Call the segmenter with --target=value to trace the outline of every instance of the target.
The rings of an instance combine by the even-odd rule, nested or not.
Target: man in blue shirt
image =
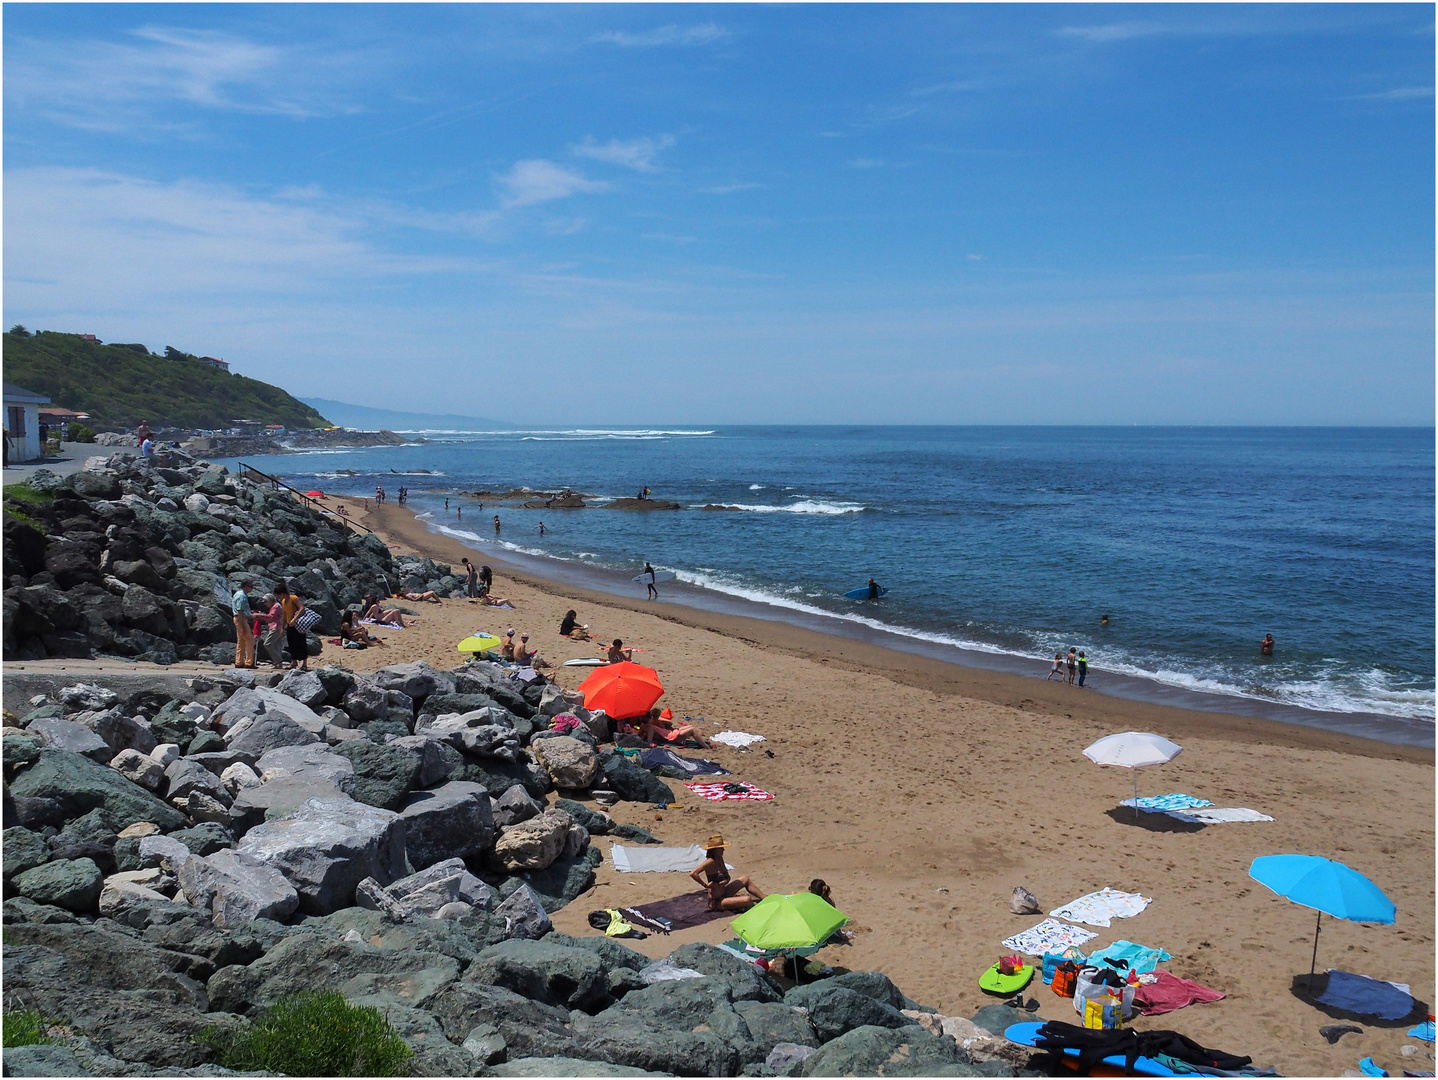
[[[255,585],[251,579],[245,579],[238,590],[233,594],[232,607],[237,638],[235,668],[255,668],[255,646],[252,628],[253,615],[249,601],[249,595]]]

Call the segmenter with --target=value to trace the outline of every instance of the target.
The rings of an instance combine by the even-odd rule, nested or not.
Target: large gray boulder
[[[576,1056],[573,1041],[567,1026],[571,1015],[568,1009],[533,1001],[506,989],[466,979],[452,984],[430,1001],[428,1007],[453,1043],[464,1043],[476,1029],[495,1034],[485,1041],[494,1049],[496,1040],[504,1043],[503,1049],[510,1059],[520,1056]]]
[[[535,817],[542,813],[545,807],[530,796],[522,784],[512,784],[494,802],[493,809],[495,824],[499,826],[511,826]],[[570,814],[572,818],[587,827],[587,823],[576,816],[572,807],[577,807],[581,810],[586,810],[581,805],[567,800],[559,800],[557,806]]]
[[[63,688],[56,693],[56,698],[69,709],[80,711],[101,710],[111,708],[119,703],[119,695],[111,689],[94,684],[77,683]]]
[[[231,930],[246,926],[261,918],[280,921],[289,917],[299,905],[298,892],[279,871],[247,854],[224,848],[203,858],[193,855],[181,861],[178,870],[178,879],[185,896],[193,906],[210,911],[213,923],[220,930]]]
[[[606,786],[613,790],[624,800],[653,803],[670,803],[675,801],[672,790],[660,779],[622,754],[613,753],[602,760],[601,769]]]
[[[552,930],[552,923],[538,894],[526,885],[522,885],[494,910],[495,917],[505,919],[506,935],[510,939],[519,938],[537,940]]]
[[[455,769],[456,765],[444,751],[443,745],[438,741],[419,735],[412,735],[395,739],[386,745],[392,748],[409,752],[418,755],[420,762],[420,771],[415,785],[420,788],[429,788],[441,782]]]
[[[880,1076],[910,1077],[943,1075],[950,1076],[1011,1075],[1012,1069],[999,1072],[974,1068],[952,1038],[936,1037],[917,1025],[896,1028],[885,1026],[862,1026],[826,1043],[805,1060],[800,1075],[807,1077]]]
[[[114,756],[114,752],[105,740],[84,724],[58,718],[48,717],[32,721],[27,730],[30,735],[37,738],[43,746],[85,756],[91,760],[104,764]]]
[[[50,860],[50,848],[41,834],[18,826],[4,829],[0,848],[3,852],[3,874],[6,880],[42,865]]]
[[[833,985],[829,980],[793,987],[784,996],[785,1004],[805,1008],[821,1040],[827,1042],[859,1027],[901,1028],[913,1023],[901,1011],[847,987]]]
[[[353,797],[356,791],[356,776],[354,767],[348,758],[332,751],[325,744],[311,743],[306,745],[282,747],[269,751],[259,758],[256,768],[262,782],[288,778],[305,782],[327,785]]]
[[[133,749],[143,754],[148,754],[156,747],[157,742],[148,722],[141,717],[126,716],[118,707],[100,713],[86,724],[110,746],[114,753],[127,749]]]
[[[78,754],[47,747],[40,751],[39,759],[16,777],[10,784],[11,795],[18,797],[54,800],[68,820],[98,808],[111,829],[117,832],[137,822],[151,822],[168,832],[188,824],[181,813],[108,767]]]
[[[538,816],[505,829],[496,843],[493,855],[494,862],[508,872],[544,870],[564,853],[571,829],[577,829],[584,834],[586,846],[588,838],[587,832],[576,825],[566,812],[552,808]]]
[[[447,905],[458,904],[467,909],[489,910],[494,900],[489,886],[469,872],[462,859],[450,859],[397,881],[386,887],[381,887],[370,878],[361,883],[357,891],[358,905],[387,912],[398,918],[425,917],[438,918]]]
[[[270,751],[282,747],[318,743],[322,741],[317,734],[305,729],[285,715],[269,714],[253,718],[242,719],[227,731],[225,737],[227,746],[232,750],[247,753],[257,758]]]
[[[201,764],[187,758],[178,758],[165,769],[166,787],[166,797],[171,801],[186,799],[193,792],[201,792],[215,799],[225,806],[231,804],[232,798],[219,777]]]
[[[385,667],[375,673],[375,681],[380,688],[386,690],[399,690],[417,701],[435,693],[452,693],[456,690],[454,677],[433,667],[424,661],[415,661],[409,663]]]
[[[589,788],[598,770],[598,757],[593,747],[583,741],[567,736],[534,740],[530,748],[539,763],[547,772],[557,788],[571,790]]]
[[[360,679],[356,679],[339,702],[339,707],[349,715],[356,724],[384,718],[387,713],[387,700],[385,691],[372,682]]]
[[[238,833],[244,833],[268,819],[282,817],[301,808],[312,799],[343,799],[348,797],[345,793],[323,782],[285,777],[266,783],[239,788],[230,809],[232,827]]]
[[[598,957],[589,951],[537,940],[510,940],[483,950],[466,971],[466,979],[503,987],[542,1003],[593,1012],[611,1002],[605,970]]]
[[[409,795],[402,804],[399,815],[405,830],[407,852],[412,865],[421,869],[451,858],[470,858],[489,848],[494,836],[490,802],[487,791],[482,785],[460,781],[450,781],[428,790],[417,791]]]
[[[615,1008],[590,1016],[580,1013],[573,1014],[571,1029],[577,1054],[595,1060],[658,1072],[672,1076],[735,1076],[739,1071],[740,1057],[737,1047],[730,1041],[734,1032],[717,1033],[701,1023],[698,1031],[668,1026],[656,1017]]]
[[[75,912],[87,912],[95,909],[103,886],[103,876],[99,868],[90,858],[52,861],[20,874],[13,879],[13,886],[18,893],[38,903],[60,907]]]
[[[369,876],[385,885],[405,875],[404,826],[393,812],[344,799],[312,799],[299,810],[251,829],[241,840],[237,850],[279,870],[298,890],[301,908],[309,914],[324,914],[353,905],[357,883]]]
[[[162,787],[165,779],[165,768],[147,754],[143,754],[134,749],[123,749],[110,762],[110,766],[128,780],[139,785],[149,791],[157,791]]]
[[[316,710],[325,705],[329,696],[328,691],[317,672],[307,672],[296,669],[288,672],[274,688],[277,692],[295,699],[312,710]]]
[[[523,1057],[492,1065],[487,1070],[487,1075],[499,1077],[575,1077],[664,1077],[670,1074],[656,1072],[598,1061],[567,1057]],[[44,1075],[62,1075],[59,1073],[48,1073]],[[466,1040],[466,1049],[470,1043]]]
[[[336,744],[333,752],[348,760],[354,775],[354,797],[361,802],[391,810],[399,810],[405,803],[406,795],[418,785],[423,769],[423,756],[411,749],[357,739]]]

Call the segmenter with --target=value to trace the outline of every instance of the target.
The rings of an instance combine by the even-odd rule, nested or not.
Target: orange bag
[[[1073,961],[1064,961],[1056,966],[1052,982],[1052,988],[1055,993],[1063,997],[1072,998],[1075,991],[1079,967]]]

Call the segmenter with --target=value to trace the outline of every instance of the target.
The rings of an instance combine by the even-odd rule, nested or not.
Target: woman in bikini
[[[721,834],[710,837],[706,844],[706,859],[689,875],[708,892],[708,910],[713,911],[743,911],[764,898],[765,894],[746,876],[731,877],[724,859],[725,844]]]

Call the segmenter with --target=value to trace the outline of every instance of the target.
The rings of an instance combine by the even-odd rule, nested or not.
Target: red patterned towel
[[[718,783],[692,784],[686,785],[691,791],[708,801],[743,800],[765,801],[774,799],[773,795],[749,784],[738,784],[731,782],[730,784]],[[726,786],[744,788],[742,792],[725,791]]]

